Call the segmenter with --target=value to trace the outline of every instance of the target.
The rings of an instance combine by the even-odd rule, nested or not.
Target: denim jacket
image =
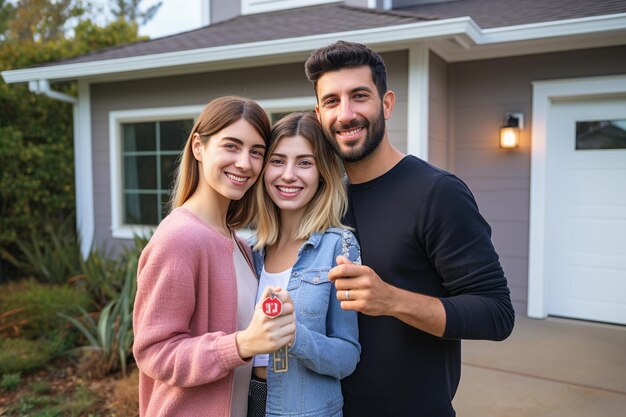
[[[328,271],[337,264],[335,260],[338,255],[347,256],[352,262],[360,263],[360,247],[351,231],[339,228],[329,228],[323,233],[314,233],[299,250],[297,260],[292,269],[287,289],[296,307],[296,339],[288,354],[288,371],[283,373],[272,372],[273,362],[269,361],[268,368],[266,416],[296,416],[319,417],[342,416],[343,397],[341,391],[340,380],[354,371],[360,356],[360,346],[358,339],[357,312],[342,310],[337,299],[334,283],[328,280]],[[264,250],[252,252],[257,275],[261,273],[264,260]]]

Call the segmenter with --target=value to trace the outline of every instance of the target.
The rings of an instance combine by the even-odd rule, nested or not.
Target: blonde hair
[[[288,115],[281,119],[273,126],[270,138],[269,148],[266,155],[270,156],[275,150],[279,142],[284,138],[288,137],[301,136],[310,142],[312,146],[317,168],[320,174],[320,182],[316,193],[306,207],[304,216],[299,227],[296,239],[308,239],[314,232],[322,232],[329,227],[345,227],[341,220],[347,211],[347,195],[342,181],[343,169],[340,161],[324,137],[321,125],[313,112],[296,112]],[[267,157],[255,191],[256,210],[254,218],[257,240],[253,249],[258,249],[276,243],[279,237],[280,221],[280,210],[268,195],[263,179],[268,163]]]
[[[199,164],[193,154],[192,146],[194,133],[198,133],[203,144],[207,143],[211,136],[241,119],[245,120],[251,124],[267,144],[270,133],[270,124],[267,114],[254,100],[236,96],[224,96],[210,101],[199,116],[190,133],[181,156],[172,194],[171,205],[172,209],[180,206],[188,200],[197,189],[199,181]],[[254,211],[254,203],[253,192],[246,192],[242,199],[231,201],[227,214],[226,224],[233,228],[238,228],[248,224]]]

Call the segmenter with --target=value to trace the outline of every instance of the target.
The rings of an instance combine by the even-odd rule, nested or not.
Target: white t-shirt
[[[260,278],[256,299],[256,304],[260,301],[265,290],[268,286],[279,287],[286,290],[287,288],[292,268],[290,268],[282,272],[274,273],[267,272],[263,266]],[[268,367],[269,354],[260,354],[254,356],[253,363],[253,367]]]

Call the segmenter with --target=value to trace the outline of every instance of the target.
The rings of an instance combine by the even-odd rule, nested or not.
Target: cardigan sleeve
[[[467,186],[459,179],[452,175],[445,175],[440,178],[430,194],[422,227],[426,249],[450,296],[441,298],[446,314],[446,326],[443,338],[454,339],[479,339],[502,340],[509,336],[512,331],[514,322],[514,312],[506,279],[497,254],[491,241],[491,229],[480,213],[474,198]]]
[[[238,355],[234,333],[228,334],[219,331],[195,335],[191,334],[190,323],[194,312],[197,287],[195,283],[198,267],[197,255],[201,248],[192,240],[170,235],[164,237],[155,235],[140,257],[138,272],[138,286],[133,315],[135,337],[133,351],[137,364],[142,371],[150,377],[170,385],[181,387],[190,387],[205,384],[225,377],[232,369],[245,363]]]

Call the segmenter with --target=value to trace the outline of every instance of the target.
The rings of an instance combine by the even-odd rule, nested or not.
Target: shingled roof
[[[427,20],[419,17],[416,13],[408,13],[349,7],[338,4],[330,4],[265,13],[239,16],[233,19],[198,29],[147,41],[133,43],[117,47],[105,49],[77,57],[51,63],[53,65],[97,61],[188,50],[292,38],[305,36],[399,25]]]
[[[397,11],[438,19],[444,19],[469,16],[483,29],[562,20],[622,13],[626,12],[626,0],[458,0],[440,3],[434,3],[397,9]]]
[[[229,20],[198,29],[169,36],[96,51],[76,57],[42,64],[39,68],[73,64],[89,63],[162,54],[173,52],[190,51],[276,40],[283,40],[311,36],[398,26],[463,17],[470,17],[483,29],[503,27],[587,17],[626,13],[626,0],[457,0],[386,10],[351,7],[338,3],[239,16]]]

